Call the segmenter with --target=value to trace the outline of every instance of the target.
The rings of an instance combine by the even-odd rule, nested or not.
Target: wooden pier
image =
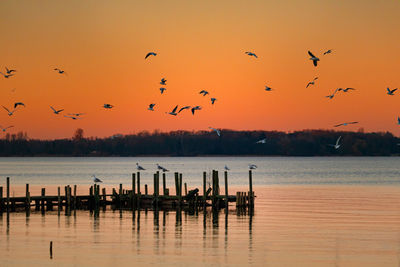
[[[40,196],[31,196],[29,189],[29,184],[26,184],[25,196],[10,197],[10,178],[6,177],[6,193],[4,197],[3,192],[3,187],[0,185],[0,214],[4,212],[13,212],[25,210],[28,215],[32,209],[43,212],[57,210],[59,215],[64,208],[67,215],[72,210],[80,209],[94,211],[111,206],[112,209],[130,209],[135,210],[143,208],[166,209],[184,209],[195,210],[210,207],[214,210],[218,210],[224,208],[228,208],[230,202],[235,202],[237,209],[253,211],[255,195],[252,188],[252,171],[249,169],[249,191],[245,192],[238,192],[234,195],[228,195],[228,172],[224,171],[224,183],[225,189],[221,194],[219,183],[219,175],[218,171],[213,170],[210,185],[207,187],[207,173],[203,171],[203,182],[202,195],[199,194],[200,190],[197,188],[188,191],[187,183],[183,183],[183,177],[182,173],[174,172],[175,191],[175,195],[170,195],[170,189],[166,187],[166,173],[162,173],[162,190],[160,190],[160,171],[153,174],[153,194],[148,194],[148,185],[144,184],[144,194],[141,190],[140,172],[132,173],[132,183],[129,189],[124,188],[121,183],[117,189],[112,187],[112,191],[108,193],[105,187],[101,188],[99,184],[95,184],[90,187],[87,195],[77,195],[77,185],[69,186],[71,185],[64,186],[64,190],[60,187],[57,188],[57,195],[46,195],[46,188],[42,188]]]

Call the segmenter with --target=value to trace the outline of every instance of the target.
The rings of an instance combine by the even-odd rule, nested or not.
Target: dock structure
[[[213,170],[210,185],[207,184],[207,173],[203,171],[203,182],[202,195],[200,195],[200,190],[196,188],[189,191],[187,183],[183,183],[183,173],[174,172],[175,186],[175,195],[170,195],[170,190],[166,185],[166,173],[162,173],[162,190],[160,190],[160,171],[153,174],[153,194],[148,194],[148,184],[144,184],[144,194],[141,193],[140,172],[132,173],[132,183],[130,188],[123,188],[123,184],[119,184],[118,191],[115,187],[108,193],[105,187],[101,188],[99,184],[95,184],[91,186],[87,195],[77,195],[77,185],[73,185],[73,191],[70,185],[64,186],[64,194],[60,193],[62,192],[61,186],[57,188],[57,195],[52,195],[46,194],[46,188],[41,188],[41,194],[38,196],[32,196],[30,192],[30,185],[26,183],[25,196],[16,196],[10,197],[10,186],[11,182],[9,177],[6,178],[6,196],[3,195],[3,186],[0,186],[0,214],[4,212],[12,212],[25,210],[28,216],[32,208],[43,213],[46,211],[52,211],[56,208],[59,216],[63,209],[65,209],[65,214],[70,214],[70,212],[78,209],[94,211],[98,211],[101,206],[104,210],[108,205],[113,209],[127,209],[136,210],[152,208],[157,209],[187,209],[191,210],[210,207],[214,210],[218,210],[224,208],[228,209],[229,203],[234,202],[237,209],[253,211],[254,205],[254,201],[255,195],[252,188],[252,171],[249,169],[249,191],[245,192],[238,192],[234,195],[228,195],[228,172],[224,171],[224,182],[225,190],[221,194],[219,183],[219,175],[218,171]]]

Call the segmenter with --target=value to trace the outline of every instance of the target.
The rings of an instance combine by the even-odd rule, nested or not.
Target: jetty
[[[148,194],[148,185],[141,186],[141,172],[132,173],[132,183],[130,188],[123,188],[122,184],[108,192],[106,187],[102,187],[96,183],[89,187],[87,195],[77,195],[77,185],[60,187],[57,188],[57,195],[46,195],[46,188],[41,188],[41,194],[36,196],[31,196],[29,184],[26,184],[25,196],[18,196],[10,197],[10,177],[6,177],[6,187],[0,186],[0,215],[5,212],[9,213],[26,210],[27,216],[32,209],[43,212],[58,210],[58,215],[64,208],[67,215],[71,211],[79,209],[84,210],[97,211],[101,208],[106,209],[107,205],[114,209],[126,209],[137,210],[150,208],[171,210],[172,209],[186,209],[191,210],[206,209],[209,207],[213,210],[228,209],[230,203],[235,203],[237,210],[246,210],[253,211],[255,196],[252,183],[252,171],[249,170],[249,190],[238,192],[234,195],[228,195],[228,172],[224,171],[224,190],[220,190],[220,179],[218,171],[213,170],[211,180],[208,185],[207,180],[207,173],[203,171],[203,183],[202,194],[200,194],[200,189],[196,188],[188,191],[187,183],[183,183],[183,173],[174,172],[175,190],[175,195],[170,194],[170,188],[166,188],[166,172],[160,174],[158,170],[153,176],[154,181],[152,194]],[[162,188],[160,189],[160,175]]]

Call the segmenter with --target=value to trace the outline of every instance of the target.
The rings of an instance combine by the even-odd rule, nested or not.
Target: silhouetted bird
[[[199,94],[203,94],[203,96],[207,96],[205,95],[209,94],[209,92],[205,90],[201,90]]]
[[[148,110],[153,111],[154,111],[154,106],[157,104],[149,104],[149,106]]]
[[[178,105],[176,105],[174,109],[170,112],[165,112],[168,114],[176,116],[177,115],[176,111],[178,107]]]
[[[12,69],[7,69],[9,68],[5,67],[6,71],[7,74],[11,74],[12,72],[16,72],[16,70]]]
[[[15,126],[9,126],[4,128],[0,125],[1,130],[4,132],[8,129],[13,127]]]
[[[312,81],[307,84],[306,88],[307,88],[311,85],[314,85],[316,80],[319,78],[317,77],[315,77]]]
[[[190,109],[190,106],[185,106],[181,108],[180,108],[178,112],[178,114],[182,111],[188,109]]]
[[[317,63],[320,59],[312,54],[309,50],[308,53],[311,57],[310,60],[312,60],[315,67],[316,65],[317,67]]]
[[[12,116],[16,110],[17,109],[15,109],[11,111],[7,108],[4,106],[2,106],[8,113],[9,116]]]
[[[58,72],[60,74],[66,74],[66,72],[65,71],[58,68],[53,69]]]
[[[322,54],[325,55],[332,53],[332,50],[330,49],[326,51]]]
[[[1,74],[5,77],[3,78],[8,78],[14,75],[15,74],[5,74],[1,72],[0,73]]]
[[[399,88],[392,89],[391,91],[388,87],[387,90],[387,94],[390,95],[394,95],[394,92]]]
[[[211,99],[211,104],[213,105],[217,99],[215,98],[211,98],[210,101]]]
[[[109,104],[104,104],[103,107],[107,109],[110,109],[114,107],[113,105]]]
[[[341,135],[336,141],[336,143],[334,144],[327,144],[330,146],[334,147],[335,149],[339,149],[341,145],[339,144],[341,137]]]
[[[93,179],[94,182],[97,183],[102,183],[102,180],[101,180],[94,175],[92,175]]]
[[[166,85],[166,81],[168,81],[164,78],[162,78],[160,82],[161,85]]]
[[[136,169],[140,171],[141,170],[145,170],[145,168],[144,168],[137,163],[136,164]]]
[[[201,110],[202,109],[201,106],[196,106],[191,109],[193,115],[194,115],[196,110]]]
[[[155,56],[158,54],[154,52],[150,52],[146,54],[145,59],[146,59],[150,56]]]
[[[216,132],[219,137],[220,135],[220,130],[219,130],[215,128],[210,127],[208,128]]]
[[[54,109],[51,105],[50,107],[56,115],[57,114],[58,114],[64,110],[65,109],[58,110]]]
[[[162,170],[164,172],[168,172],[169,170],[161,166],[157,163],[156,166],[157,164],[157,169]]]
[[[258,58],[256,54],[252,52],[248,52],[250,51],[244,53],[250,56],[254,56],[252,57]]]
[[[162,87],[160,89],[162,95],[166,89],[167,88]]]
[[[15,109],[20,105],[25,107],[25,104],[21,102],[16,102],[14,105],[14,109]]]
[[[346,126],[350,124],[356,124],[359,122],[344,122],[346,123],[337,124],[339,125],[334,125],[334,127]]]

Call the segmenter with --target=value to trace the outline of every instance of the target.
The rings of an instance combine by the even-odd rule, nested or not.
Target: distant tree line
[[[26,133],[19,133],[11,135],[7,135],[4,139],[0,139],[0,156],[149,156],[153,155],[174,156],[205,156],[209,155],[218,156],[228,155],[287,156],[388,156],[400,154],[400,139],[387,132],[367,133],[361,132],[341,132],[325,130],[306,130],[287,133],[276,131],[244,131],[222,130],[219,137],[215,132],[205,131],[173,131],[166,133],[156,131],[152,133],[148,132],[142,132],[130,135],[116,135],[106,138],[84,138],[83,129],[77,129],[72,139],[43,140],[29,139]],[[340,149],[336,149],[328,144],[334,144],[339,136],[342,136]],[[266,138],[266,143],[257,145],[256,141]]]

